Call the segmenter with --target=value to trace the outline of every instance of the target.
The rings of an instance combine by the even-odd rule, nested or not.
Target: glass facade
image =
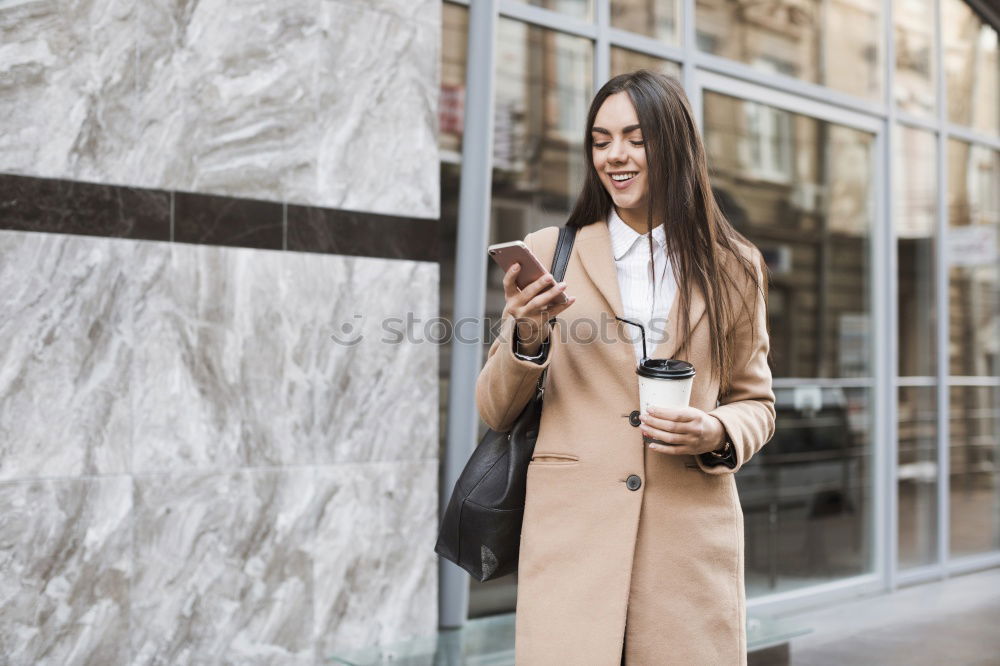
[[[464,129],[466,58],[468,27],[468,9],[463,6],[446,3],[442,6],[441,90],[439,104],[439,145],[441,157],[440,182],[441,189],[439,237],[440,258],[439,307],[441,316],[451,319],[453,314],[455,271],[454,261],[458,223],[458,196],[461,180],[461,154]],[[444,456],[448,410],[447,398],[450,385],[451,361],[451,344],[438,345],[439,366],[439,412],[440,456]]]
[[[898,558],[901,569],[933,564],[936,560],[938,544],[938,516],[937,511],[938,475],[937,448],[938,435],[937,420],[937,393],[934,387],[911,386],[898,388],[898,463],[897,467],[898,513]]]
[[[947,256],[949,276],[949,371],[952,376],[986,377],[1000,374],[998,350],[1000,310],[1000,282],[998,278],[998,231],[1000,227],[1000,151],[952,139],[948,144],[949,215]]]
[[[593,16],[594,0],[517,0],[526,2],[529,4],[549,10],[566,14],[568,16],[585,20],[592,20]]]
[[[934,278],[935,272],[937,201],[936,169],[937,157],[936,137],[932,132],[898,125],[895,136],[893,162],[897,167],[893,173],[893,221],[897,258],[898,306],[898,326],[908,334],[900,337],[898,347],[898,374],[903,377],[933,377],[936,372],[936,347],[935,324],[936,318]]]
[[[1000,110],[997,105],[1000,94],[1000,56],[998,52],[998,35],[996,27],[988,25],[962,0],[941,0],[942,16],[939,24],[942,28],[943,53],[947,94],[947,114],[950,122],[994,135],[1000,131]]]
[[[611,26],[623,30],[639,35],[650,37],[667,44],[679,44],[679,32],[680,0],[611,0]]]
[[[537,0],[501,3],[491,72],[495,86],[490,243],[517,239],[536,229],[564,223],[584,178],[583,125],[591,96],[608,77],[640,68],[655,69],[682,80],[700,118],[716,198],[730,221],[762,250],[770,270],[768,317],[778,418],[775,438],[736,475],[744,515],[747,595],[762,601],[783,593],[871,580],[889,588],[905,578],[934,578],[983,556],[1000,561],[1000,162],[997,30],[960,0],[808,0],[778,5],[727,0],[694,0],[692,17],[678,0]],[[467,3],[445,3],[442,97],[460,99]],[[457,211],[461,138],[442,111],[442,217]],[[470,616],[514,610],[517,577],[472,587]],[[449,312],[455,217],[443,229],[442,312]],[[484,281],[486,316],[497,316],[503,308],[501,273],[490,264]],[[891,20],[891,45],[881,26]]]
[[[1000,427],[1000,388],[993,386],[954,386],[950,387],[949,443],[950,479],[949,487],[950,537],[950,552],[953,557],[994,552],[1000,547],[1000,486],[997,469],[999,447],[997,434]]]
[[[895,52],[895,70],[894,101],[898,110],[931,117],[936,111],[935,77],[937,69],[933,51],[934,47],[934,0],[893,0]]]
[[[881,24],[884,7],[882,0],[806,0],[784,3],[746,2],[742,0],[696,0],[695,24],[698,48],[708,53],[746,64],[767,73],[784,75],[824,86],[864,99],[878,99],[882,93],[883,80]]]
[[[1000,151],[953,138],[947,143],[948,209],[947,256],[949,303],[949,470],[950,553],[954,556],[988,553],[1000,547],[1000,388],[995,380],[1000,373],[1000,213]]]
[[[901,125],[893,129],[893,226],[896,256],[897,308],[897,327],[902,332],[897,341],[897,383],[911,383],[897,388],[897,530],[899,567],[907,569],[934,564],[937,558],[938,540],[937,498],[940,468],[937,455],[938,427],[937,391],[934,385],[937,372],[937,302],[935,284],[937,241],[937,145],[935,133]]]
[[[872,423],[870,311],[871,268],[869,247],[874,226],[871,211],[874,136],[868,133],[754,102],[712,92],[704,93],[703,132],[716,196],[733,225],[759,247],[770,263],[769,318],[773,377],[778,380],[776,436],[736,477],[746,521],[746,570],[748,595],[783,590],[872,571],[871,543],[863,537],[865,523],[871,519]],[[849,381],[824,386],[823,380],[832,378]]]
[[[611,47],[611,70],[610,75],[614,76],[639,69],[647,69],[660,72],[678,78],[681,74],[680,64],[640,52],[618,47]]]
[[[522,238],[530,231],[552,225],[561,225],[568,215],[585,175],[580,157],[586,116],[593,85],[593,44],[588,40],[501,17],[498,26],[498,44],[494,114],[494,144],[492,174],[492,214],[489,243]],[[490,321],[497,321],[504,307],[503,272],[494,262],[487,264],[485,317]],[[490,344],[484,340],[484,358]]]

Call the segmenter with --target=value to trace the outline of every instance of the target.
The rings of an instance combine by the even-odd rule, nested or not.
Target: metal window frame
[[[946,122],[947,106],[946,99],[947,89],[943,64],[943,39],[941,29],[941,0],[933,0],[934,23],[937,27],[933,32],[933,47],[935,62],[936,136],[937,140],[936,171],[937,198],[936,203],[934,266],[935,276],[936,350],[937,463],[938,467],[937,502],[937,556],[934,564],[940,580],[948,577],[945,568],[949,556],[950,524],[949,502],[950,498],[950,459],[948,447],[949,443],[948,346],[949,331],[947,314],[950,310],[947,268],[944,263],[947,226],[947,141]]]
[[[485,306],[486,254],[483,250],[488,243],[492,182],[493,114],[495,90],[494,66],[498,16],[497,0],[477,0],[469,5],[468,32],[476,39],[469,39],[467,52],[465,132],[462,143],[462,154],[459,211],[456,249],[453,321],[481,317]],[[450,493],[474,448],[478,433],[478,414],[474,401],[476,379],[481,365],[481,343],[477,340],[463,341],[461,336],[455,336],[451,343],[451,374],[446,446],[442,468],[442,488],[448,491],[440,493],[439,515],[443,515]],[[469,580],[465,571],[447,560],[439,557],[439,627],[453,628],[462,627],[468,618]]]
[[[893,183],[890,177],[897,127],[897,111],[895,101],[895,64],[896,60],[894,18],[894,2],[883,2],[881,16],[883,37],[885,44],[882,63],[883,69],[883,102],[886,112],[883,136],[882,164],[878,176],[882,207],[882,239],[884,255],[888,258],[883,272],[882,317],[886,339],[875,342],[884,375],[880,393],[884,413],[876,415],[877,430],[884,438],[884,446],[875,441],[875,449],[885,451],[881,461],[881,473],[876,478],[876,496],[881,498],[884,514],[875,521],[883,526],[885,531],[878,539],[884,544],[883,558],[875,561],[881,565],[885,590],[894,591],[898,586],[899,520],[898,467],[899,463],[898,428],[898,389],[895,381],[898,376],[898,308],[891,295],[898,294],[898,241],[895,229],[895,198],[892,191]],[[881,264],[875,254],[875,265]],[[880,482],[885,486],[881,491],[878,487]]]
[[[873,377],[857,379],[776,378],[775,387],[808,384],[870,388],[875,403],[872,432],[874,523],[867,528],[873,540],[874,565],[870,573],[749,599],[747,607],[781,613],[954,575],[1000,565],[1000,551],[950,559],[949,470],[949,390],[951,386],[1000,386],[1000,377],[950,377],[948,371],[948,278],[945,254],[947,227],[947,147],[952,138],[1000,151],[1000,138],[948,122],[941,30],[942,0],[931,0],[935,24],[932,46],[935,60],[936,111],[929,117],[897,109],[894,96],[895,48],[892,0],[882,0],[880,33],[884,46],[881,52],[883,90],[880,100],[863,99],[792,77],[762,72],[749,65],[699,51],[696,45],[696,0],[680,0],[680,45],[668,44],[610,26],[611,0],[594,0],[592,22],[513,0],[443,0],[470,8],[466,106],[467,132],[463,147],[454,316],[481,316],[486,258],[481,255],[490,225],[492,110],[495,64],[496,24],[500,16],[594,41],[594,92],[610,77],[610,49],[618,47],[676,62],[699,124],[703,117],[703,94],[707,90],[743,98],[873,133],[874,184],[871,285]],[[936,134],[935,174],[937,185],[934,266],[937,359],[934,376],[899,377],[896,355],[897,240],[893,225],[892,160],[897,127],[915,127]],[[937,411],[937,559],[929,565],[900,570],[898,559],[898,461],[896,408],[900,386],[936,387]],[[481,347],[453,348],[447,447],[442,488],[450,490],[473,445],[478,426],[473,394],[480,365]],[[441,627],[459,627],[468,610],[468,575],[445,561],[440,568]],[[1000,17],[982,13],[982,0],[965,0],[999,31]]]

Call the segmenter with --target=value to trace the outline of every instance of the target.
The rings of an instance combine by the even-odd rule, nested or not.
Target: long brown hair
[[[644,139],[648,176],[648,203],[647,230],[652,232],[654,216],[663,220],[668,253],[677,283],[682,339],[677,352],[678,357],[688,349],[691,325],[689,313],[692,288],[698,288],[704,297],[711,334],[711,372],[720,379],[720,390],[723,395],[732,387],[734,332],[739,316],[749,317],[751,325],[756,318],[757,298],[750,304],[739,298],[749,281],[767,300],[766,267],[751,242],[736,230],[721,211],[712,191],[704,148],[686,95],[679,81],[672,77],[643,69],[611,78],[595,95],[588,113],[583,152],[590,168],[567,224],[578,228],[606,219],[614,202],[596,172],[592,158],[593,128],[597,112],[608,96],[621,92],[627,93],[636,111]],[[765,279],[759,279],[753,262],[743,254],[751,247]],[[649,232],[649,248],[652,259],[652,236]]]

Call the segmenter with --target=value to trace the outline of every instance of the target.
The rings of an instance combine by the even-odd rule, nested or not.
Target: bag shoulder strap
[[[563,280],[574,243],[577,230],[577,228],[564,225],[559,231],[559,235],[552,264],[551,272],[556,281],[559,282]]]

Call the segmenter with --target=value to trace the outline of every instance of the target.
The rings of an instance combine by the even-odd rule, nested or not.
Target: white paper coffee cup
[[[646,359],[642,361],[637,368],[640,396],[640,412],[647,416],[649,406],[682,408],[689,406],[691,392],[695,371],[692,365],[684,361],[669,359]]]

